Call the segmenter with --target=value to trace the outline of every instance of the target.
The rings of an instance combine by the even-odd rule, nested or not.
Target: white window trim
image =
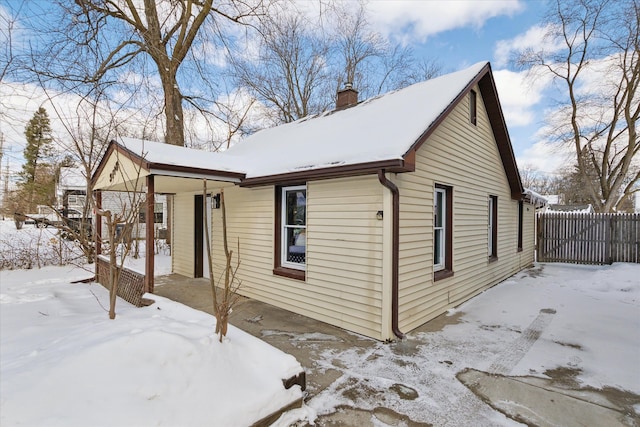
[[[440,252],[439,250],[440,257],[437,263],[434,262],[434,271],[439,271],[445,269],[445,261],[446,257],[445,253],[446,247],[446,232],[447,222],[446,224],[447,214],[446,209],[447,205],[446,194],[446,190],[441,188],[436,188],[434,192],[434,219],[437,211],[436,206],[437,197],[438,193],[442,194],[442,204],[441,208],[442,216],[442,227],[436,227],[434,220],[434,246],[435,244],[435,238],[436,230],[440,230]],[[435,252],[435,245],[434,250]]]
[[[306,215],[306,205],[305,208],[305,226],[297,226],[291,227],[286,224],[287,208],[286,206],[287,200],[286,196],[287,192],[299,190],[305,190],[305,195],[307,190],[306,185],[300,185],[298,186],[281,187],[281,227],[280,234],[281,258],[280,263],[282,267],[290,268],[299,270],[306,271],[306,261],[304,264],[300,263],[295,263],[287,261],[287,234],[286,232],[288,228],[301,228],[306,230],[306,224],[307,220]]]

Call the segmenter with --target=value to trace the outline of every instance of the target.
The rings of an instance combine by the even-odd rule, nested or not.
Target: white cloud
[[[60,153],[68,153],[71,148],[73,138],[80,138],[87,133],[93,114],[91,106],[82,100],[79,96],[51,91],[47,93],[37,86],[29,84],[3,82],[0,86],[0,129],[5,139],[5,148],[11,171],[17,170],[24,161],[23,152],[26,145],[24,130],[28,122],[39,107],[43,107],[47,110],[52,131],[52,135]],[[122,108],[121,105],[110,105],[106,103],[101,103],[96,110],[96,126],[102,129],[110,128],[117,124],[123,124],[132,132],[148,132],[150,128],[158,128],[160,120],[153,117],[147,117],[148,110]]]
[[[563,48],[560,44],[546,36],[550,33],[550,28],[546,26],[535,25],[523,33],[511,39],[505,40],[499,40],[496,44],[494,55],[494,63],[498,66],[506,66],[512,55],[521,52],[529,50],[551,52],[556,52]]]
[[[568,146],[560,144],[555,144],[545,140],[542,140],[535,143],[524,151],[523,154],[516,159],[519,167],[530,167],[535,170],[546,175],[553,175],[559,173],[560,170],[573,165],[575,155]]]
[[[509,70],[504,69],[493,71],[498,93],[505,118],[509,126],[524,126],[532,124],[537,117],[537,113],[533,110],[538,107],[543,98],[543,92],[551,80],[543,77],[536,78],[532,78],[527,71],[515,72]]]
[[[196,60],[202,60],[208,64],[221,68],[227,66],[227,58],[226,49],[218,46],[214,43],[208,40],[192,45],[191,53]]]
[[[524,9],[524,4],[519,1],[451,1],[447,2],[431,1],[417,1],[401,0],[397,1],[384,0],[370,2],[371,19],[372,25],[383,34],[394,38],[423,41],[430,36],[445,31],[468,26],[479,28],[490,18],[502,15],[511,15]]]

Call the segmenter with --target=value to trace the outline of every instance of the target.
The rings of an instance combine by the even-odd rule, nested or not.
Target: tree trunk
[[[166,123],[166,127],[165,142],[169,144],[181,146],[185,145],[184,135],[182,97],[176,79],[175,71],[169,66],[169,70],[160,71],[160,75],[163,87]]]

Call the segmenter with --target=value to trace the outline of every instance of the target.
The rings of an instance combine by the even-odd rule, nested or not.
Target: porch
[[[315,395],[331,385],[342,374],[337,370],[324,368],[318,365],[322,352],[333,349],[342,351],[350,348],[371,349],[376,345],[377,341],[352,333],[340,328],[249,298],[238,296],[238,301],[229,317],[230,323],[246,332],[295,357],[303,367],[306,373],[306,386],[310,395]],[[212,295],[209,280],[204,278],[189,278],[176,274],[155,277],[154,295],[164,297],[213,315]]]

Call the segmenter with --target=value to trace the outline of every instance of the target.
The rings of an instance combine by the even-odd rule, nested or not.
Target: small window
[[[518,252],[522,251],[523,249],[523,211],[524,207],[523,205],[523,201],[519,201],[518,204],[518,227],[517,248]]]
[[[163,203],[154,203],[154,223],[159,224],[163,223]],[[146,206],[142,205],[139,211],[139,223],[146,223]]]
[[[69,204],[76,205],[78,203],[77,196],[75,195],[69,195],[67,199],[67,203]]]
[[[477,96],[475,91],[471,90],[469,94],[470,117],[470,123],[474,125],[478,124],[477,123]]]
[[[489,196],[488,215],[488,254],[489,258],[493,259],[497,258],[497,240],[498,236],[497,229],[497,205],[498,203],[497,196]]]
[[[295,186],[276,187],[276,236],[274,273],[288,277],[304,280],[306,267],[306,185],[299,185]]]
[[[453,275],[452,262],[452,187],[437,184],[434,191],[433,236],[433,252],[434,280],[438,280]]]

